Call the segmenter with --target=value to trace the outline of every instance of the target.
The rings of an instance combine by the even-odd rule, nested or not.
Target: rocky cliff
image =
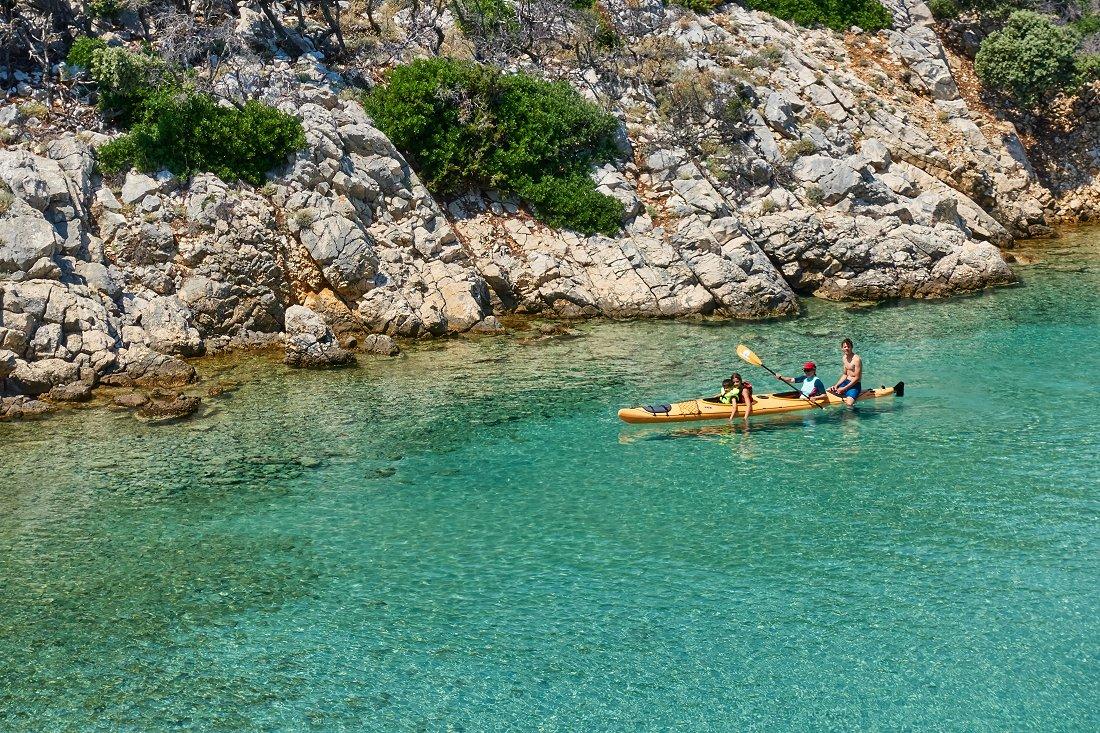
[[[652,0],[605,5],[636,29],[635,50],[614,69],[580,69],[566,60],[514,61],[513,67],[564,78],[622,120],[622,163],[592,171],[601,190],[625,203],[626,216],[619,236],[586,236],[547,228],[528,215],[522,202],[493,191],[474,191],[453,200],[436,200],[350,92],[347,70],[328,67],[316,52],[276,59],[252,70],[246,89],[238,76],[224,78],[225,93],[256,97],[302,119],[308,145],[258,189],[203,174],[183,183],[166,172],[108,181],[97,173],[95,151],[109,136],[43,120],[25,103],[0,108],[6,142],[0,150],[3,212],[0,216],[0,369],[9,411],[32,410],[27,398],[82,399],[95,384],[183,384],[195,375],[183,359],[215,349],[282,340],[289,308],[303,306],[319,315],[346,347],[370,332],[410,338],[499,329],[503,313],[538,313],[563,316],[680,316],[699,314],[752,319],[796,314],[801,296],[862,300],[941,297],[1008,283],[1014,279],[999,250],[1017,237],[1046,232],[1053,196],[1039,180],[1012,125],[970,111],[923,3],[899,0],[892,6],[896,28],[875,34],[804,29],[730,4],[707,18]],[[654,80],[686,75],[734,78],[748,101],[735,146],[707,147],[708,128],[676,129]],[[261,15],[243,13],[237,30],[254,42],[272,33]],[[27,77],[21,92],[34,96],[35,78]],[[313,323],[299,307],[294,318]]]

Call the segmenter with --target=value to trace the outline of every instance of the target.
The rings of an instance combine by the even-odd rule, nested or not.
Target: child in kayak
[[[733,373],[729,379],[723,381],[723,393],[719,398],[719,402],[723,404],[729,404],[733,406],[730,417],[731,425],[738,412],[738,406],[742,403],[745,407],[744,418],[747,424],[748,419],[752,412],[752,385],[744,381],[739,373]]]
[[[722,388],[720,392],[716,397],[717,401],[722,404],[730,404],[735,398],[732,387],[733,387],[733,383],[731,379],[725,379],[722,383]]]
[[[846,404],[850,407],[859,397],[861,392],[862,360],[860,356],[854,353],[851,338],[844,338],[841,343],[843,374],[836,384],[828,390],[833,394],[843,397]]]
[[[810,399],[818,397],[826,394],[826,389],[824,383],[816,374],[816,366],[814,362],[805,362],[803,369],[804,375],[797,377],[787,377],[780,374],[775,375],[781,380],[798,387],[803,397]]]

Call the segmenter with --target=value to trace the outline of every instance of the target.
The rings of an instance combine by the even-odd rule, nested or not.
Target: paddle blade
[[[736,348],[736,352],[739,358],[755,366],[762,366],[762,362],[753,351],[743,344],[739,344]]]

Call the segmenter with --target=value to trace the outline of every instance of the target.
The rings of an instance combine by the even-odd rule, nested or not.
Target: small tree
[[[1048,17],[1029,11],[1017,11],[1012,14],[1002,30],[992,33],[983,41],[975,58],[975,71],[983,84],[1012,98],[1025,107],[1033,107],[1049,95],[1072,88],[1078,79],[1075,54],[1080,40],[1079,34],[1071,28],[1055,25]]]

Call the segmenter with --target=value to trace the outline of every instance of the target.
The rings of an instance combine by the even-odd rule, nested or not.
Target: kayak
[[[653,405],[620,409],[617,416],[626,423],[655,423],[729,419],[732,409],[731,405],[718,403],[716,397],[704,397],[669,404]],[[817,409],[797,392],[789,392],[754,395],[752,418],[762,416]],[[904,382],[898,382],[895,386],[864,390],[857,400],[895,396],[900,397],[904,395]],[[844,404],[843,398],[832,394],[815,397],[815,402],[825,408]],[[740,405],[739,416],[743,416],[744,406]]]

